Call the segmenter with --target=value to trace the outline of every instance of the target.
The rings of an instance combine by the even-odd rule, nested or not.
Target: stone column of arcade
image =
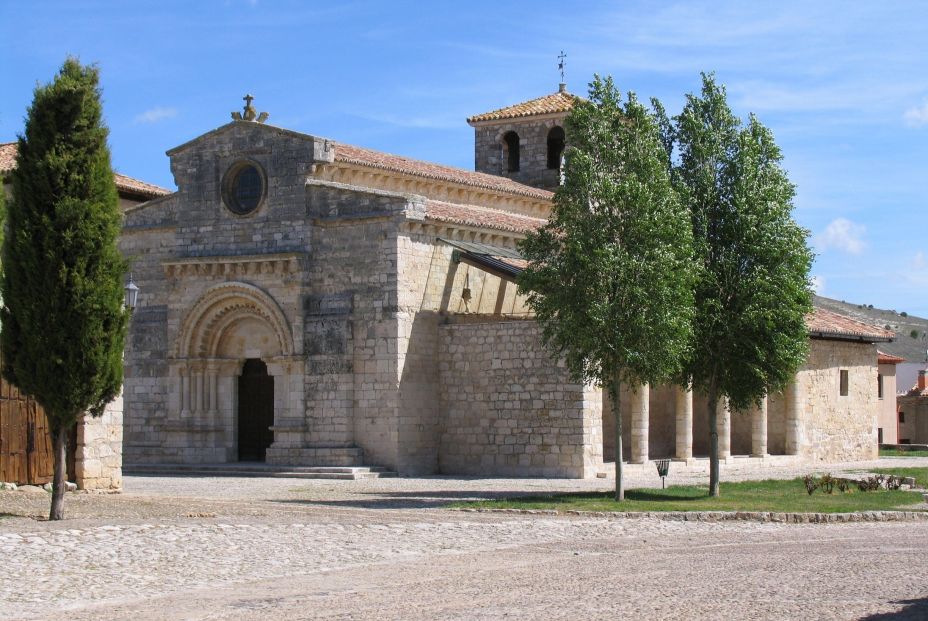
[[[649,389],[649,384],[642,384],[629,390],[631,405],[631,463],[646,463],[649,458]]]
[[[717,422],[716,429],[718,434],[719,460],[726,460],[731,457],[731,414],[729,406],[728,399],[723,397],[718,400],[717,407]]]
[[[753,457],[764,457],[768,455],[768,439],[767,435],[768,415],[768,400],[765,395],[759,405],[755,405],[751,410],[752,430],[752,449],[751,453]]]
[[[683,460],[690,460],[693,456],[693,395],[692,390],[682,387],[677,387],[675,405],[675,458]]]
[[[802,396],[800,376],[797,374],[794,380],[787,388],[785,394],[786,409],[785,422],[785,453],[788,455],[799,455],[801,444]]]

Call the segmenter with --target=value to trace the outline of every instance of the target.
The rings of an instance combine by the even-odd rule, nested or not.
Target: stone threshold
[[[371,466],[296,466],[276,465],[259,462],[234,462],[230,463],[174,464],[127,464],[123,466],[123,474],[131,476],[241,477],[256,477],[310,479],[355,480],[376,478],[395,477],[396,473],[381,467]]]

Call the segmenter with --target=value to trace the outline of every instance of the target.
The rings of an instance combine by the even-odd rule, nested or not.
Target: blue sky
[[[36,83],[50,80],[68,53],[100,66],[114,164],[118,171],[173,189],[166,150],[226,122],[247,91],[254,94],[257,109],[271,113],[270,123],[359,145],[472,169],[474,133],[464,120],[467,116],[545,94],[557,89],[556,55],[565,50],[569,90],[582,94],[593,73],[612,74],[622,90],[633,90],[642,98],[657,96],[673,114],[680,110],[685,93],[699,89],[699,71],[713,71],[727,88],[733,109],[744,118],[752,111],[774,132],[797,190],[795,218],[808,229],[817,257],[812,273],[825,296],[928,316],[928,50],[928,3],[748,2],[479,2],[457,3],[371,2],[169,1],[154,2],[0,2],[0,57],[5,58],[0,106],[0,141],[15,140]]]

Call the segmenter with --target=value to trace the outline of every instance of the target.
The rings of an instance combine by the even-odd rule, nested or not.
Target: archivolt
[[[229,282],[219,284],[207,290],[190,311],[185,319],[178,344],[177,355],[183,358],[202,358],[215,357],[222,336],[226,329],[247,318],[256,318],[269,326],[277,337],[280,349],[279,354],[287,356],[292,355],[294,350],[291,330],[283,313],[275,301],[262,290],[252,285],[240,282]]]

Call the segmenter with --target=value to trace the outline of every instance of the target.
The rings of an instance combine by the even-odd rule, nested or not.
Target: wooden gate
[[[52,480],[54,471],[54,457],[53,446],[49,435],[47,418],[42,408],[33,400],[22,395],[18,389],[5,381],[0,381],[0,481],[12,482],[19,484],[43,484]]]

